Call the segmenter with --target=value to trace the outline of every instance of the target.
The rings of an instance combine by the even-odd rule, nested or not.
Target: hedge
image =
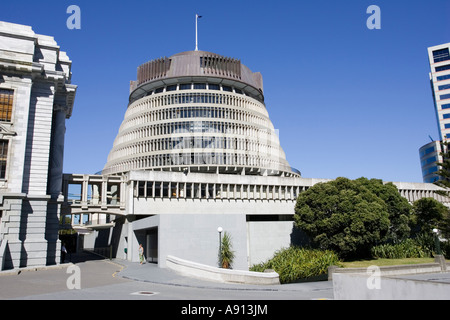
[[[298,281],[327,274],[328,267],[332,265],[339,265],[339,260],[338,255],[332,251],[328,250],[322,250],[297,247],[294,246],[282,249],[276,252],[272,258],[266,262],[252,266],[250,270],[255,271],[262,272],[267,269],[271,269],[277,272],[280,278],[280,283],[289,283]]]

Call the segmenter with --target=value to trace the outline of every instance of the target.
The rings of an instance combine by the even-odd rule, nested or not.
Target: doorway
[[[158,263],[158,229],[159,228],[155,227],[154,228],[148,229],[146,233],[146,252],[147,262],[154,263]]]

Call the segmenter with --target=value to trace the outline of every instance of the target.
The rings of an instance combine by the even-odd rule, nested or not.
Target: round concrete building
[[[250,175],[269,175],[300,176],[300,172],[289,166],[264,103],[263,83],[261,74],[253,72],[245,66],[239,60],[204,51],[187,51],[148,62],[138,67],[137,81],[131,81],[129,105],[102,174],[118,174],[136,170],[164,170],[190,172],[235,173]]]
[[[253,72],[238,60],[198,50],[184,52],[147,62],[137,68],[137,80],[130,83],[129,104],[102,173],[101,183],[84,178],[84,191],[89,183],[96,186],[100,204],[96,210],[113,206],[118,213],[110,220],[114,222],[113,230],[103,239],[111,238],[118,253],[126,251],[126,259],[138,262],[138,246],[142,244],[148,261],[157,262],[160,267],[165,267],[168,256],[175,257],[212,266],[216,264],[218,247],[217,232],[219,226],[232,236],[235,253],[234,268],[245,269],[268,258],[277,250],[290,244],[293,225],[293,209],[297,195],[302,189],[300,172],[290,167],[266,108],[261,74]],[[85,245],[97,245],[106,230],[98,230],[91,235],[83,237]],[[120,179],[120,185],[116,182],[106,183],[111,179]]]

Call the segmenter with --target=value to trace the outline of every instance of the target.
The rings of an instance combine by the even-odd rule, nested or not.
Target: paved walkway
[[[121,264],[123,269],[117,275],[127,279],[152,283],[197,288],[224,290],[241,290],[264,291],[281,291],[290,292],[297,291],[301,292],[310,291],[327,291],[332,294],[332,281],[305,282],[279,285],[261,285],[239,284],[223,283],[198,279],[181,275],[170,269],[166,268],[159,268],[156,264],[148,263],[141,265],[137,263],[121,260],[115,260],[116,263]]]
[[[89,254],[72,255],[72,263],[43,268],[34,268],[0,272],[0,299],[51,300],[90,300],[95,299],[106,300],[220,300],[224,301],[233,300],[300,300],[333,299],[333,293],[332,282],[327,281],[268,286],[217,283],[183,276],[167,268],[160,268],[155,264],[147,263],[142,265],[138,263],[117,259],[113,260],[96,258]],[[67,285],[67,280],[72,275],[66,272],[73,263],[81,269],[81,290],[70,290]]]
[[[147,263],[142,265],[120,259],[112,260],[96,257],[90,254],[73,255],[70,263],[51,267],[23,269],[19,271],[0,271],[0,299],[53,300],[89,300],[93,299],[108,300],[135,300],[139,299],[154,300],[261,300],[301,300],[334,299],[333,282],[329,281],[306,282],[280,285],[249,285],[222,283],[203,280],[183,276],[167,268],[160,268],[155,264]],[[405,276],[397,276],[403,278],[431,282],[443,282],[450,283],[450,273],[439,273]],[[72,263],[81,269],[81,290],[70,290],[66,282],[71,275],[67,272]]]

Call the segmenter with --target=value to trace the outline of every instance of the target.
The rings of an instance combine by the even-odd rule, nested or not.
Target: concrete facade
[[[238,60],[203,51],[188,51],[165,58],[151,61],[138,68],[137,81],[132,81],[130,99],[128,107],[102,174],[116,174],[130,171],[159,169],[175,171],[204,172],[231,174],[240,173],[250,175],[301,175],[298,171],[289,166],[275,130],[265,106],[261,74],[252,72]]]
[[[0,118],[0,141],[7,146],[7,155],[3,174],[0,179],[0,239],[3,250],[0,254],[3,268],[12,268],[59,263],[60,245],[58,238],[60,205],[62,202],[61,193],[65,122],[71,115],[77,86],[70,84],[71,74],[71,62],[65,53],[59,47],[52,37],[35,34],[31,27],[4,22],[0,22],[0,91],[2,95],[2,114],[10,107],[10,115]],[[9,97],[9,105],[5,101],[5,97]]]
[[[103,172],[103,176],[122,175],[125,187],[120,197],[126,201],[123,217],[116,220],[122,232],[116,232],[119,256],[127,248],[127,260],[138,261],[137,249],[140,242],[144,245],[148,259],[164,267],[168,255],[213,266],[217,265],[219,245],[218,226],[231,235],[236,256],[233,267],[246,270],[252,264],[251,255],[259,262],[281,247],[289,245],[289,234],[283,232],[292,228],[292,208],[299,191],[297,180],[301,173],[289,166],[264,103],[263,81],[260,73],[251,71],[239,60],[204,51],[189,51],[151,61],[139,66],[136,81],[131,82],[129,104]],[[281,226],[283,236],[278,235],[280,228],[270,231],[277,223]],[[261,243],[265,243],[263,253],[258,253]],[[256,225],[261,219],[273,222]],[[249,242],[249,231],[256,241]]]
[[[97,215],[111,213],[110,224],[91,223],[85,226],[86,230],[94,230],[84,236],[84,244],[86,248],[94,248],[95,243],[101,247],[113,246],[113,256],[131,261],[139,262],[138,251],[139,243],[143,244],[148,261],[156,263],[161,267],[166,267],[166,257],[171,256],[211,266],[217,266],[217,255],[219,248],[219,235],[216,228],[221,227],[231,235],[233,246],[236,256],[234,268],[246,271],[250,266],[264,261],[272,257],[274,252],[289,245],[306,243],[305,237],[294,228],[293,216],[297,195],[318,183],[326,182],[331,180],[296,177],[229,175],[201,173],[188,173],[164,171],[132,171],[111,181],[111,176],[64,175],[65,185],[83,180],[83,191],[93,181],[102,181],[101,185],[96,187],[105,190],[112,183],[118,183],[122,185],[119,203],[123,203],[123,207],[105,204],[103,208],[94,201],[91,205],[87,195],[78,202],[66,201],[62,207],[62,214],[74,215],[81,214],[91,216],[95,222]],[[432,197],[449,206],[448,200],[434,192],[442,189],[434,184],[394,182],[402,196],[411,203],[423,197]],[[157,187],[168,192],[158,192]],[[188,188],[197,192],[187,193]]]

